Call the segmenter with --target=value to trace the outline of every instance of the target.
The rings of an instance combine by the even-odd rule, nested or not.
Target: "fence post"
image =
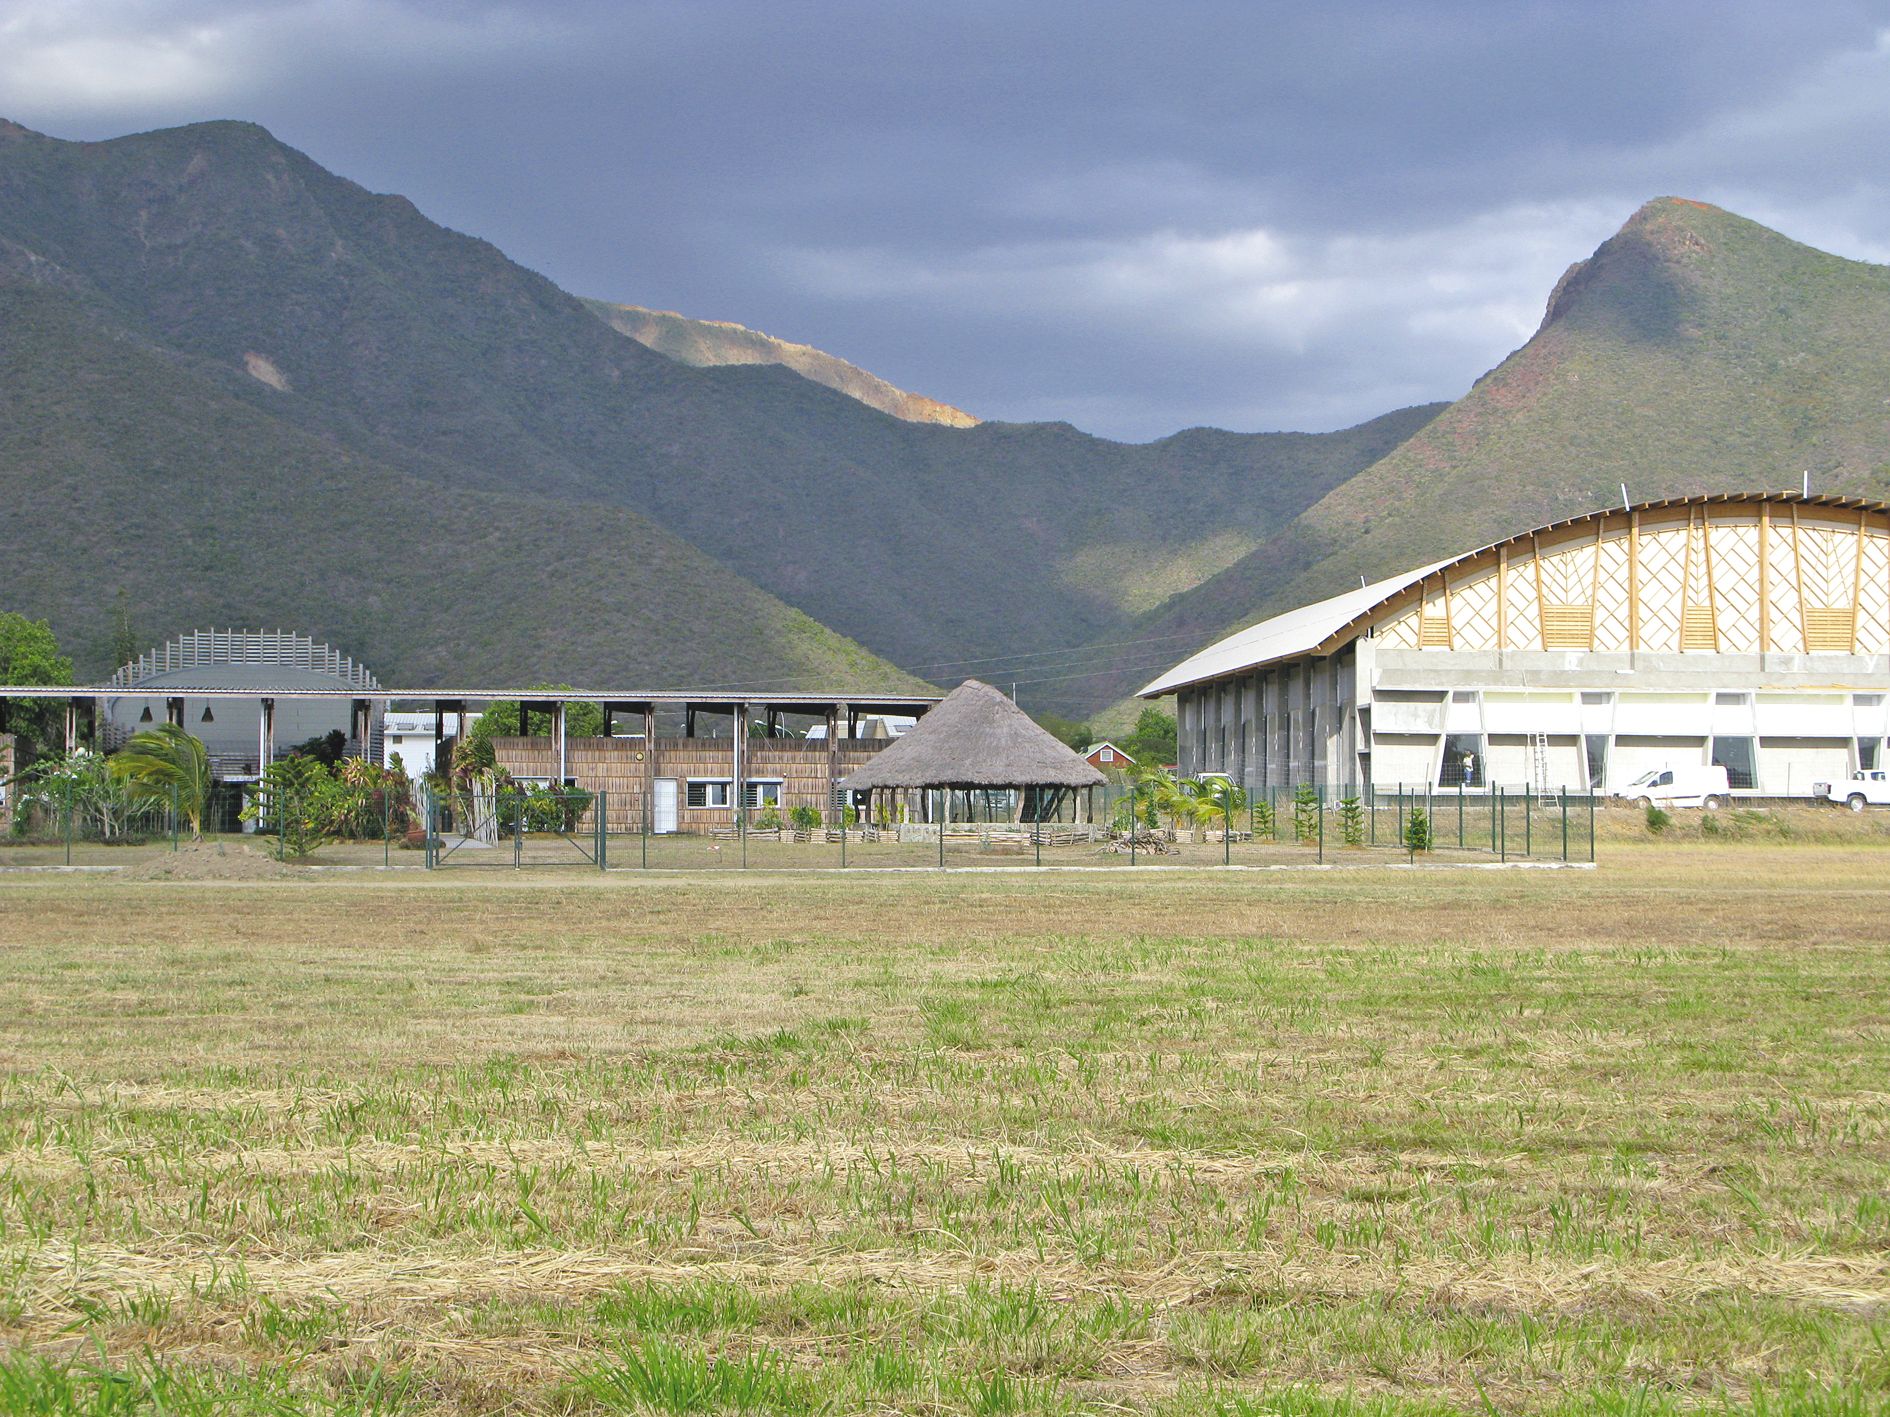
[[[596,834],[596,847],[595,854],[600,872],[607,869],[608,830],[607,821],[607,792],[599,790],[594,801],[594,826]]]
[[[1231,864],[1231,809],[1231,803],[1224,797],[1223,802],[1223,828],[1224,866]],[[1231,778],[1228,791],[1232,791]]]
[[[1595,833],[1596,795],[1591,787],[1588,796],[1589,855],[1588,859],[1591,864],[1595,861]]]
[[[1500,860],[1506,864],[1507,853],[1506,800],[1503,789],[1499,786],[1497,790],[1497,814],[1500,825],[1499,835],[1500,845]]]
[[[1525,844],[1524,857],[1533,857],[1532,824],[1532,805],[1535,794],[1533,789],[1525,794]]]
[[[936,823],[938,842],[938,868],[945,870],[945,818],[949,812],[949,788],[942,788],[940,792],[940,809],[939,818]]]
[[[179,849],[179,790],[177,785],[173,784],[170,791],[171,801],[170,809],[171,823],[172,849],[176,853]]]
[[[1365,791],[1368,815],[1368,842],[1370,846],[1376,847],[1376,797],[1375,784],[1368,780],[1365,785]]]
[[[522,794],[515,794],[514,809],[514,867],[516,871],[522,868],[522,845],[525,814]]]
[[[65,864],[69,867],[72,863],[72,850],[74,835],[74,816],[73,799],[74,785],[69,779],[64,785]]]
[[[384,869],[391,868],[391,796],[383,780],[382,793],[383,838],[384,848]]]
[[[1464,830],[1464,785],[1460,778],[1457,796],[1457,805],[1458,843],[1460,850],[1465,847]]]
[[[841,833],[840,848],[840,865],[842,870],[846,869],[847,861],[847,837],[848,833],[847,814],[847,807],[843,801],[839,814]]]
[[[647,790],[639,793],[641,806],[640,815],[641,869],[648,869],[648,842],[651,824],[652,808],[651,795]],[[648,785],[648,779],[644,785]]]
[[[284,804],[281,792],[271,793],[271,802],[277,820],[278,838],[278,860],[286,862],[286,824],[287,810]]]
[[[1561,793],[1562,859],[1566,865],[1568,859],[1568,796],[1565,784]]]
[[[1324,855],[1324,847],[1326,804],[1325,789],[1321,786],[1318,790],[1318,819],[1319,823],[1318,838],[1318,863],[1323,865]]]
[[[1397,843],[1402,844],[1407,844],[1406,839],[1404,801],[1403,785],[1401,781],[1397,786]]]
[[[1132,781],[1131,790],[1130,853],[1132,866],[1136,865],[1136,844],[1140,823],[1139,800],[1139,783]]]

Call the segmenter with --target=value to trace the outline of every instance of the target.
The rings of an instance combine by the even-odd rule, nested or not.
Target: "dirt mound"
[[[189,880],[200,881],[238,881],[289,878],[302,878],[302,873],[245,844],[207,842],[186,845],[173,853],[166,853],[124,870],[119,879],[125,881]]]

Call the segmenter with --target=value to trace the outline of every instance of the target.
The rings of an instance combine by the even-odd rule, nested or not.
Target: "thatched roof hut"
[[[921,717],[915,727],[875,755],[871,761],[846,778],[842,785],[849,790],[1061,788],[1088,788],[1105,784],[1106,776],[1032,720],[999,690],[981,681],[967,680]]]

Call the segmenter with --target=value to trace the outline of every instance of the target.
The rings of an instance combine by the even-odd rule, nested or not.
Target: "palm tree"
[[[1171,829],[1178,837],[1181,821],[1185,818],[1192,821],[1198,785],[1193,779],[1179,779],[1162,768],[1151,768],[1137,777],[1138,795],[1143,800],[1153,799],[1159,813],[1169,819]]]
[[[176,724],[166,723],[136,733],[110,761],[112,775],[125,785],[129,795],[136,799],[173,801],[195,840],[200,839],[213,779],[205,745]]]
[[[1247,793],[1229,778],[1216,775],[1200,781],[1195,811],[1204,820],[1218,820],[1224,833],[1230,833],[1238,816],[1247,809]]]

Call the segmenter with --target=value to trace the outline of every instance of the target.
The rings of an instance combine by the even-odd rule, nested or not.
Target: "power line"
[[[1014,681],[1017,685],[1038,684],[1101,676],[1120,673],[1127,674],[1138,674],[1166,667],[1171,663],[1165,659],[1145,664],[1126,666],[1116,666],[1106,669],[1056,676],[1049,676],[1033,679],[1021,679]]]
[[[1022,659],[1089,653],[1105,649],[1122,648],[1181,639],[1199,638],[1195,632],[1176,632],[1171,634],[1113,642],[1099,642],[1029,651],[1022,651],[982,658],[899,666],[913,673],[928,669],[954,668]]]
[[[1068,656],[1079,656],[1064,663],[1083,663],[1082,656],[1093,655],[1105,650],[1156,644],[1178,639],[1198,638],[1191,632],[1176,632],[1171,634],[1120,641],[1067,646],[1060,648],[1025,651],[976,659],[895,666],[908,673],[1004,663],[1010,661],[1034,659],[1054,660]],[[702,692],[717,692],[740,688],[755,688],[797,682],[801,676],[778,676],[773,678],[742,681],[718,681],[700,687]],[[1013,665],[1010,669],[993,671],[1008,679],[1018,668],[1023,670],[1065,667],[1053,662]],[[1019,684],[1051,682],[1056,678],[1089,677],[1082,675],[1015,680]],[[1163,667],[1171,661],[1165,659],[1156,665],[1136,667],[1134,673],[1145,667]],[[1106,668],[1095,673],[1109,673],[1115,670]]]

